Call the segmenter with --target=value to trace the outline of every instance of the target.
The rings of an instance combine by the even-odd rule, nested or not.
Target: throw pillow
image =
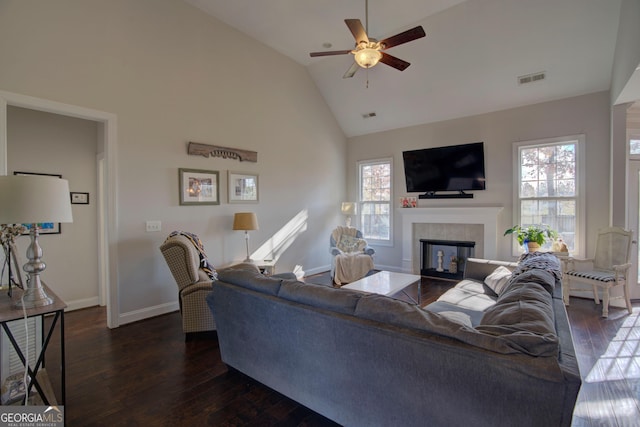
[[[352,236],[346,235],[342,235],[338,243],[337,247],[344,252],[358,252],[363,250],[366,245],[366,241],[362,239]]]
[[[499,266],[488,276],[484,279],[484,283],[498,295],[500,295],[511,276],[512,272],[507,268],[503,266]]]

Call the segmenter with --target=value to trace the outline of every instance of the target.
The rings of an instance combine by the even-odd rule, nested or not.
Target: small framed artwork
[[[71,197],[71,203],[74,204],[89,204],[89,193],[87,192],[72,192],[70,193]]]
[[[179,168],[179,174],[180,196],[180,205],[219,205],[219,172],[215,171]]]
[[[39,230],[39,235],[52,234],[61,234],[61,227],[60,223],[55,223],[52,222],[48,223],[38,223],[37,226]],[[50,174],[44,173],[26,172],[14,171],[13,175],[22,176],[36,175],[43,176],[48,176],[53,177],[62,178],[62,174]],[[21,235],[29,235],[32,224],[22,224],[26,227],[26,231]]]
[[[259,199],[258,196],[258,175],[256,174],[228,171],[228,199],[229,203],[257,203]]]

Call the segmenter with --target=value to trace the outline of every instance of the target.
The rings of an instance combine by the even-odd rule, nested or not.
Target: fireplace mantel
[[[399,208],[398,211],[402,218],[402,267],[404,272],[412,272],[414,263],[413,244],[413,224],[437,223],[448,224],[480,224],[484,226],[484,241],[483,252],[485,258],[495,259],[497,255],[497,238],[498,216],[504,207],[498,206],[488,207],[442,207],[420,208]]]

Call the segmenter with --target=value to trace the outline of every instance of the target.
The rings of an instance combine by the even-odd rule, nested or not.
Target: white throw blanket
[[[361,252],[362,253],[345,253],[337,255],[335,259],[335,271],[334,282],[338,285],[349,283],[363,278],[374,266],[372,257]]]
[[[360,279],[366,275],[373,267],[373,261],[371,256],[362,252],[367,245],[366,240],[356,238],[357,229],[350,227],[339,226],[332,232],[332,236],[336,243],[336,247],[343,252],[335,257],[335,264],[334,281],[336,285],[340,285],[352,282]]]

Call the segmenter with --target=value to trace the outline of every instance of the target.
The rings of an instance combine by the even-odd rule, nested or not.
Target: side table
[[[64,405],[66,401],[65,368],[64,314],[64,310],[68,305],[44,284],[47,295],[53,299],[53,303],[45,306],[26,309],[27,318],[41,316],[43,335],[42,347],[37,357],[35,366],[29,366],[28,372],[29,382],[25,397],[27,399],[32,388],[35,387],[42,399],[45,405]],[[61,399],[60,403],[50,401],[43,388],[50,389],[50,384],[40,384],[37,375],[40,369],[44,368],[46,351],[58,321],[59,321],[60,339]],[[13,299],[5,295],[0,295],[0,323],[22,363],[26,366],[26,359],[10,328],[6,324],[12,321],[24,319],[24,313],[22,309],[13,307],[14,301],[19,300],[22,293],[21,289],[15,289]],[[50,314],[55,315],[45,336],[44,316]]]
[[[277,263],[273,260],[257,260],[256,259],[255,264],[259,269],[262,274],[269,276],[275,274],[275,263]]]

